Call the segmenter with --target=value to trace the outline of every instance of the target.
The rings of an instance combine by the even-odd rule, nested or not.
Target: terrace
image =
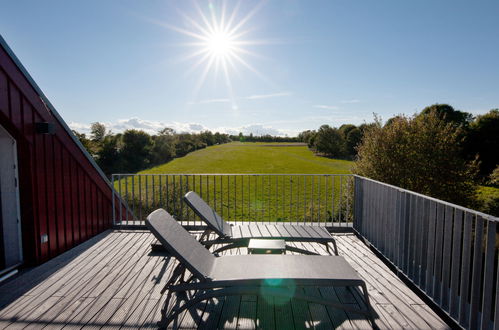
[[[286,222],[328,227],[337,241],[339,254],[345,258],[366,282],[377,327],[384,329],[440,329],[458,325],[467,328],[498,328],[497,263],[498,258],[497,219],[489,216],[361,177],[345,175],[192,175],[115,175],[113,181],[122,199],[114,208],[115,229],[103,233],[38,267],[24,273],[0,286],[0,328],[30,327],[39,328],[85,327],[120,328],[156,327],[164,298],[160,292],[178,262],[163,252],[152,252],[150,246],[155,240],[151,233],[142,228],[143,220],[150,210],[160,207],[166,208],[195,235],[202,234],[203,224],[179,199],[187,190],[195,190],[227,220],[235,222],[249,221],[286,230]],[[292,300],[288,301],[268,300],[261,297],[243,295],[211,300],[199,304],[182,314],[178,320],[179,328],[297,329],[308,328],[371,328],[367,320],[356,315],[320,305]],[[326,288],[306,293],[359,307],[363,304],[359,291],[340,288]],[[315,243],[295,243],[296,247],[304,248],[320,254],[328,254],[323,246]],[[247,254],[246,247],[223,252],[227,254]]]

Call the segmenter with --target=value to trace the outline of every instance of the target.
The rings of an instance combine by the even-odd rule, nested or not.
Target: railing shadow
[[[30,291],[65,267],[87,250],[105,241],[108,236],[112,231],[108,230],[88,240],[66,252],[58,256],[39,266],[21,270],[20,274],[0,284],[0,310]],[[114,240],[110,240],[106,244],[112,244]],[[79,261],[83,262],[88,256]]]

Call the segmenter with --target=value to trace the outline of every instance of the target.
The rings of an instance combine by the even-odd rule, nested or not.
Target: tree
[[[329,125],[322,125],[317,132],[314,143],[315,150],[320,153],[322,153],[331,157],[342,157],[344,154],[344,140],[338,129],[330,127]]]
[[[479,116],[470,124],[469,131],[465,147],[467,157],[471,159],[477,156],[480,162],[480,175],[486,179],[499,163],[499,109],[493,109],[486,114]]]
[[[78,139],[85,148],[89,154],[95,157],[96,152],[93,141],[89,139],[88,139],[84,133],[80,133],[74,130],[72,130],[73,133]]]
[[[125,169],[129,172],[134,173],[143,169],[149,166],[149,155],[152,145],[152,141],[150,136],[146,132],[139,130],[131,129],[125,131],[122,136],[123,146],[121,153],[124,163]]]
[[[212,132],[208,130],[207,130],[199,133],[200,138],[207,146],[211,146],[215,144],[215,138]]]
[[[365,130],[362,142],[358,148],[358,158],[353,169],[354,173],[440,199],[467,206],[472,204],[476,187],[473,180],[477,167],[472,163],[467,163],[462,157],[458,141],[461,135],[460,129],[454,125],[441,119],[437,113],[430,113],[426,115],[409,118],[401,116],[393,120],[391,124],[383,127],[380,120],[375,117],[375,124]]]
[[[91,139],[95,142],[102,142],[107,134],[105,125],[98,122],[95,122],[91,124]]]
[[[362,132],[359,128],[355,127],[349,131],[345,139],[345,148],[346,152],[349,156],[354,157],[357,153],[356,147],[357,149],[357,147],[360,143],[362,139]]]
[[[188,153],[196,150],[201,148],[205,148],[206,144],[200,139],[198,135],[191,134],[187,133],[181,133],[176,136],[177,138],[175,146],[175,152],[178,157],[184,156]]]
[[[420,116],[425,116],[431,113],[435,114],[442,120],[446,122],[451,123],[456,126],[467,127],[473,119],[473,117],[470,113],[456,110],[451,106],[447,104],[435,104],[425,108],[421,111]]]
[[[176,155],[176,142],[175,131],[170,128],[165,128],[158,133],[158,135],[152,137],[152,141],[153,143],[149,157],[151,165],[157,165],[165,163],[173,159]]]
[[[489,177],[490,181],[488,182],[492,185],[494,185],[499,186],[499,165],[497,165],[497,166],[492,172]]]
[[[122,158],[120,154],[119,146],[121,135],[108,135],[104,137],[104,138],[96,155],[96,161],[99,166],[105,174],[109,176],[113,173],[120,172],[123,170]]]
[[[342,134],[343,138],[347,138],[346,137],[351,130],[356,128],[356,126],[352,124],[344,124],[340,126],[338,130]]]

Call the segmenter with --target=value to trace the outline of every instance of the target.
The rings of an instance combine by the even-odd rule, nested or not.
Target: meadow
[[[137,218],[142,219],[151,211],[159,207],[164,208],[181,220],[194,220],[194,215],[180,199],[188,191],[193,190],[200,194],[225,220],[238,221],[295,222],[345,222],[351,220],[352,199],[351,194],[353,183],[350,170],[353,162],[317,156],[303,144],[280,143],[244,143],[234,142],[202,149],[162,165],[140,172],[136,175],[122,176],[115,184],[116,188],[125,199]]]
[[[314,174],[349,174],[353,162],[345,160],[340,160],[317,156],[303,144],[291,143],[249,143],[234,142],[226,144],[218,145],[195,151],[185,156],[159,166],[139,172],[139,174],[191,173],[285,173]]]

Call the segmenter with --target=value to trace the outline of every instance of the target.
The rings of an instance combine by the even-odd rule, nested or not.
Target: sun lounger
[[[239,225],[232,225],[223,220],[199,195],[191,191],[184,196],[184,200],[192,209],[208,226],[208,230],[202,237],[201,242],[209,247],[215,244],[225,244],[214,252],[220,252],[224,250],[239,247],[246,247],[251,239],[255,238],[262,239],[282,239],[288,242],[314,242],[324,244],[328,252],[329,250],[329,243],[332,243],[334,248],[334,254],[338,255],[336,243],[334,239],[324,227],[300,225],[259,224]],[[287,245],[286,250],[307,254],[318,254],[292,246]],[[219,236],[213,240],[207,239],[209,232],[214,232]]]
[[[146,225],[169,253],[179,261],[179,265],[174,269],[171,277],[161,292],[169,290],[162,313],[161,328],[166,328],[170,322],[176,319],[179,314],[200,302],[216,297],[223,297],[233,295],[246,295],[269,296],[307,301],[342,309],[348,312],[358,313],[368,317],[374,325],[374,321],[369,308],[369,299],[365,283],[343,257],[337,256],[275,255],[235,255],[216,257],[200,243],[169,214],[164,209],[158,209],[150,214],[146,221]],[[360,309],[334,302],[315,296],[310,296],[292,291],[298,286],[329,287],[356,287],[361,288],[366,308]],[[173,292],[177,298],[174,306],[168,309],[169,303]],[[186,279],[186,270],[191,274]]]

